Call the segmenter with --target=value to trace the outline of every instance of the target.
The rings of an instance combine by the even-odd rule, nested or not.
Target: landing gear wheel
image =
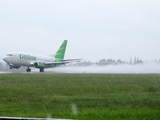
[[[14,66],[10,66],[10,69],[14,68],[12,67]]]
[[[29,68],[26,69],[27,72],[31,72],[31,69]]]
[[[44,72],[44,68],[40,68],[40,72]]]

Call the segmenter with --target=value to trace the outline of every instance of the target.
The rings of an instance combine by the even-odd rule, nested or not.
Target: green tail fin
[[[60,61],[64,59],[64,57],[66,49],[67,44],[67,40],[64,40],[62,44],[58,50],[55,56],[55,61]]]

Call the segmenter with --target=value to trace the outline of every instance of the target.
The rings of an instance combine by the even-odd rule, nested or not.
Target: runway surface
[[[76,66],[70,67],[68,66],[64,67],[48,68],[48,69],[46,68],[44,73],[104,73],[108,74],[106,73],[124,74],[138,74],[136,73],[141,74],[160,74],[160,64],[147,64],[143,65],[115,65],[99,66],[95,65],[91,66],[82,66],[74,67]],[[32,70],[31,74],[32,73],[40,73],[39,70],[39,69],[31,68]],[[0,72],[0,74],[9,73],[18,73],[15,71],[10,70],[9,72]],[[26,72],[17,72],[20,73],[28,73]]]

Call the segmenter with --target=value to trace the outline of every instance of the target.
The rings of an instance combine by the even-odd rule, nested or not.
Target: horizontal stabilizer
[[[82,59],[67,59],[63,60],[60,61],[64,61],[73,62],[73,61],[78,62],[82,61]]]
[[[55,57],[55,54],[51,55],[48,56],[52,57]]]

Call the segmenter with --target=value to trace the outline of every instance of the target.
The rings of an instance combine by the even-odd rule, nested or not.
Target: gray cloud
[[[148,0],[133,0],[129,1],[125,0],[124,1],[112,0],[114,1],[106,0],[89,0],[85,1],[71,0],[63,1],[65,0],[45,0],[47,1],[39,0],[8,0],[0,1],[0,16],[1,20],[0,25],[0,33],[1,50],[0,55],[4,54],[11,51],[19,51],[40,54],[53,54],[58,48],[61,43],[65,38],[69,40],[66,56],[66,58],[83,58],[86,60],[96,61],[102,58],[108,58],[129,60],[131,56],[132,58],[136,56],[144,60],[159,59],[160,51],[159,52],[160,36],[160,17],[159,12],[160,6],[160,2],[155,0],[152,1]]]

